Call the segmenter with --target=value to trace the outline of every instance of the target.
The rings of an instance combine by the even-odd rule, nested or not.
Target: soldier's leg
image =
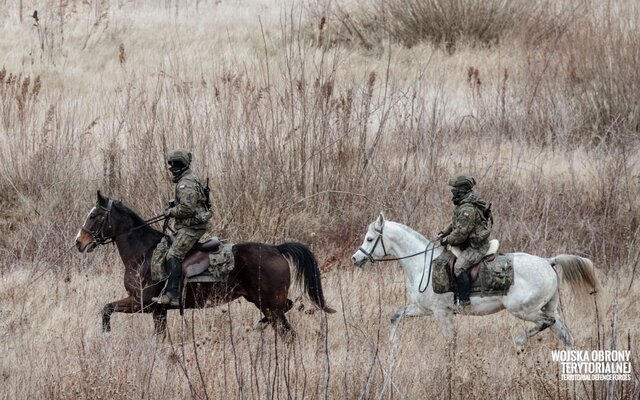
[[[174,258],[182,263],[187,253],[203,235],[206,230],[198,229],[192,229],[184,228],[177,231],[176,237],[167,254],[167,259]]]
[[[460,256],[457,260],[454,269],[455,275],[457,276],[465,272],[470,268],[481,261],[484,257],[489,247],[488,243],[478,248],[469,247],[462,251]]]
[[[450,251],[445,247],[440,255],[435,259],[434,258],[434,262],[448,262],[448,261],[452,255],[451,251]]]
[[[467,270],[473,266],[473,262],[477,259],[477,252],[472,248],[470,247],[465,249],[457,260],[454,268],[454,272],[456,279],[458,304],[463,307],[470,304],[470,300],[471,282],[467,272]]]
[[[458,288],[458,303],[463,307],[471,303],[471,282],[469,279],[469,274],[467,274],[467,271],[471,266],[468,261],[464,256],[464,252],[457,260],[453,270],[456,277],[456,285]]]
[[[462,306],[470,304],[471,281],[467,272],[469,268],[481,261],[488,250],[488,243],[478,248],[469,247],[463,251],[461,255],[456,262],[454,267],[454,271],[456,278],[456,282],[458,289],[458,301]]]
[[[164,304],[178,305],[182,280],[182,263],[187,253],[205,232],[204,230],[198,230],[183,228],[178,231],[175,239],[167,253],[167,267],[169,275],[166,292],[166,296],[162,296],[158,301]]]

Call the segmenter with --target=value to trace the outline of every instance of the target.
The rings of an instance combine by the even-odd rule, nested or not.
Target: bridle
[[[396,261],[414,257],[419,255],[424,254],[423,272],[418,288],[419,292],[422,293],[426,290],[429,284],[431,276],[431,270],[433,262],[433,254],[436,247],[435,242],[430,242],[424,250],[407,256],[392,258],[386,258],[388,256],[384,242],[383,236],[384,222],[380,228],[374,228],[375,231],[379,233],[370,252],[366,251],[362,246],[359,249],[367,258],[372,264],[376,262]],[[431,258],[429,262],[429,271],[426,286],[422,289],[421,289],[425,274],[427,258],[427,254],[431,249]],[[379,259],[374,258],[373,255],[378,244],[379,242],[383,249],[385,258]]]
[[[368,252],[362,247],[358,248],[368,259],[371,263],[375,263],[377,261],[391,261],[391,259],[377,259],[373,258],[373,254],[379,242],[382,245],[385,258],[387,255],[386,248],[384,244],[383,235],[383,231],[384,225],[382,225],[380,229],[374,228],[375,231],[379,233],[379,234],[370,252]]]
[[[158,222],[166,219],[165,214],[158,215],[147,220],[145,220],[143,224],[130,229],[131,230],[114,235],[104,236],[103,232],[105,223],[111,231],[112,228],[110,216],[114,201],[110,198],[106,208],[98,204],[97,209],[101,211],[100,220],[97,228],[93,231],[85,228],[84,224],[80,229],[92,236],[93,240],[96,245],[102,245],[114,242],[118,236],[125,235],[156,222]]]
[[[111,227],[110,214],[113,204],[113,200],[109,198],[108,204],[106,208],[100,205],[97,206],[98,210],[103,211],[100,216],[100,221],[97,228],[93,231],[86,228],[83,223],[81,230],[91,235],[94,241],[97,245],[101,245],[110,243],[114,241],[115,236],[110,236],[104,237],[103,230],[104,226],[108,223],[109,230]]]

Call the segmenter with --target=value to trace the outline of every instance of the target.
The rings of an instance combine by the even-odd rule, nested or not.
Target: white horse
[[[570,332],[557,311],[559,299],[558,284],[564,278],[575,289],[590,289],[591,293],[596,293],[600,286],[596,277],[592,262],[588,259],[572,255],[561,255],[548,259],[524,253],[513,253],[514,281],[505,296],[471,297],[471,304],[465,308],[464,315],[488,315],[505,309],[522,320],[534,322],[535,326],[515,339],[518,345],[524,344],[527,339],[549,327],[557,337],[563,341],[568,348],[573,348],[573,340]],[[391,319],[395,327],[399,321],[408,316],[432,315],[438,322],[446,338],[450,341],[456,340],[453,322],[453,293],[437,294],[433,292],[431,281],[431,262],[441,254],[442,248],[424,238],[421,234],[402,224],[385,220],[382,212],[378,219],[369,225],[363,244],[352,256],[353,263],[361,267],[368,261],[398,260],[405,274],[407,291],[411,300],[408,305],[395,311]]]

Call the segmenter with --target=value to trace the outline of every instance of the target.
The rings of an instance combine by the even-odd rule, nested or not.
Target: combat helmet
[[[462,174],[452,178],[448,180],[448,185],[457,188],[465,189],[468,191],[474,187],[476,183],[474,177],[469,174]]]
[[[183,172],[189,168],[191,163],[193,159],[192,153],[181,149],[170,151],[166,157],[169,169],[172,174],[174,179],[180,176]]]
[[[464,198],[471,192],[476,183],[475,179],[469,174],[462,174],[452,178],[448,180],[448,185],[452,187],[451,191],[453,196],[452,195],[452,200],[454,204],[459,205]]]

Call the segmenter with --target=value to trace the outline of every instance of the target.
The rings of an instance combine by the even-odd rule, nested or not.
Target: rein
[[[367,252],[362,246],[358,249],[366,256],[371,263],[379,262],[396,261],[411,258],[419,255],[424,254],[423,270],[420,282],[418,286],[418,290],[420,293],[424,293],[430,283],[433,259],[433,252],[436,247],[435,242],[430,242],[432,248],[430,249],[429,243],[424,250],[407,256],[391,258],[377,259],[373,258],[373,253],[379,242],[382,245],[385,257],[388,255],[384,243],[383,236],[382,238],[384,225],[379,229],[375,229],[379,234],[370,252]],[[427,275],[427,283],[422,290],[422,284],[423,284],[425,275],[427,258],[427,254],[431,249],[431,254],[429,264],[429,272]]]
[[[111,229],[110,215],[114,201],[110,198],[107,207],[98,206],[100,210],[105,212],[101,216],[101,220],[98,227],[95,231],[90,231],[83,226],[81,229],[91,235],[95,243],[99,245],[108,244],[114,242],[116,237],[129,234],[137,230],[157,222],[167,219],[164,213],[143,221],[143,224],[132,228],[126,232],[123,232],[116,235],[107,236],[105,237],[102,233],[106,222]]]

